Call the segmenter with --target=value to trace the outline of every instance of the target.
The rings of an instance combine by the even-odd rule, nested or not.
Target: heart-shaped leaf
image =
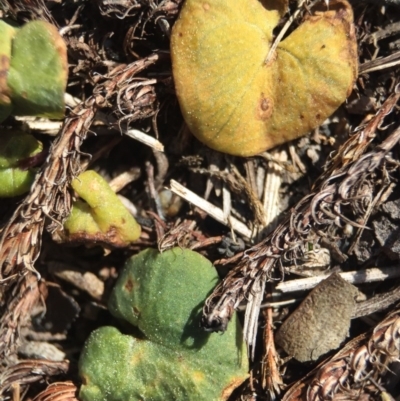
[[[151,400],[156,401],[225,401],[234,389],[247,378],[248,363],[243,345],[240,325],[236,316],[223,335],[203,331],[200,327],[201,309],[205,299],[218,281],[218,275],[211,262],[196,252],[186,249],[175,248],[161,253],[153,249],[143,251],[128,260],[111,294],[109,308],[113,315],[136,326],[141,331],[141,336],[123,335],[114,327],[103,327],[92,333],[84,348],[80,360],[80,373],[83,384],[80,391],[80,400],[87,401]]]
[[[280,44],[267,63],[266,59],[273,41],[272,32],[280,17],[281,2],[269,0],[265,7],[257,0],[236,0],[232,2],[225,0],[186,0],[178,20],[173,29],[171,40],[171,52],[176,92],[184,118],[190,129],[197,138],[212,148],[230,154],[242,156],[253,155],[303,135],[320,124],[339,107],[351,91],[357,72],[357,50],[354,32],[352,9],[346,0],[330,0],[328,11],[317,11],[312,15],[306,17],[304,22]],[[270,6],[275,3],[275,9]]]

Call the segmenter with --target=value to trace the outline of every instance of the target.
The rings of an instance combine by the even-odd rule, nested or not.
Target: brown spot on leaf
[[[203,3],[203,8],[206,12],[207,11],[211,8],[210,7],[209,3],[205,3],[207,2]]]
[[[10,64],[10,60],[7,56],[3,55],[0,58],[0,95],[2,96],[1,101],[4,104],[9,103],[9,99],[10,91],[7,84],[7,77]]]
[[[133,290],[134,286],[133,280],[130,277],[126,282],[124,286],[125,290],[130,293]]]
[[[88,385],[89,381],[87,375],[83,374],[81,374],[81,377],[82,385]]]
[[[262,120],[264,120],[268,119],[271,115],[273,111],[273,103],[272,99],[265,96],[264,93],[261,93],[261,97],[259,101],[257,113],[257,117]]]

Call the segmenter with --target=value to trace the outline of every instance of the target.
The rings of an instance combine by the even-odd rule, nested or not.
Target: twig
[[[279,191],[281,187],[282,179],[283,169],[280,165],[275,163],[269,160],[266,175],[263,197],[264,214],[266,217],[266,226],[268,229],[268,231],[272,231],[276,226],[276,219],[280,212],[279,203]],[[287,155],[285,151],[281,151],[279,152],[273,152],[273,157],[280,162],[287,162]]]
[[[238,233],[247,238],[252,238],[252,232],[246,225],[230,215],[229,219],[224,218],[224,214],[223,210],[215,206],[209,202],[205,200],[196,194],[174,180],[170,180],[170,190],[184,199],[188,202],[199,208],[221,223],[231,228]]]
[[[135,129],[132,129],[125,131],[124,134],[156,150],[156,151],[160,151],[163,152],[164,150],[164,145],[155,138],[140,131]]]
[[[266,64],[270,61],[283,37],[289,28],[300,12],[302,6],[305,2],[305,0],[300,0],[297,7],[296,11],[292,14],[279,33],[276,38],[268,53],[268,54],[265,60],[265,64]]]
[[[400,270],[399,266],[392,266],[394,267],[378,268],[373,268],[357,271],[343,273],[339,273],[343,279],[352,284],[361,284],[386,280],[400,277]],[[314,288],[319,283],[331,275],[331,273],[311,277],[282,282],[276,285],[275,289],[283,293],[287,293],[308,290]]]
[[[140,177],[141,173],[140,169],[138,168],[132,168],[120,174],[109,182],[109,186],[111,187],[113,191],[117,193],[127,185],[132,182],[136,180]]]
[[[279,356],[275,348],[273,325],[273,317],[272,308],[267,308],[264,312],[265,325],[264,332],[264,356],[261,369],[262,381],[262,387],[268,394],[271,401],[275,400],[277,395],[279,395],[284,385],[278,366],[279,364]]]
[[[359,66],[359,74],[364,74],[389,68],[396,66],[400,64],[400,52],[396,52],[387,57],[379,58],[374,60],[368,61],[364,63]]]

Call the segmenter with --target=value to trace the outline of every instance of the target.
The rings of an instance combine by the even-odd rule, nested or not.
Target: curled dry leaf
[[[288,37],[280,43],[269,61],[265,62],[273,41],[273,30],[278,23],[282,13],[274,8],[282,8],[279,1],[269,1],[265,8],[258,0],[235,0],[234,5],[226,0],[187,0],[173,29],[171,40],[171,52],[176,92],[185,121],[195,136],[211,148],[230,154],[244,156],[254,155],[280,144],[303,135],[320,124],[339,107],[350,93],[357,74],[357,47],[354,32],[352,9],[346,0],[337,0],[330,2],[329,11],[315,11]]]
[[[368,400],[377,399],[386,400],[392,396],[383,391],[386,382],[392,389],[394,395],[398,395],[398,384],[396,387],[395,375],[392,369],[398,362],[400,354],[399,340],[400,324],[400,312],[397,308],[391,312],[376,326],[372,332],[362,334],[349,342],[337,353],[322,363],[299,381],[293,384],[283,397],[281,401],[325,401],[329,396],[329,400]]]

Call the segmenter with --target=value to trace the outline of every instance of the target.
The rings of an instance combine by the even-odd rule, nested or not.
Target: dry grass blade
[[[362,335],[351,341],[337,354],[319,366],[302,380],[293,385],[285,395],[282,401],[325,401],[328,394],[330,399],[338,400],[349,399],[369,399],[369,393],[380,393],[381,389],[376,384],[383,375],[389,372],[390,364],[399,360],[400,354],[399,338],[400,330],[400,311],[397,309],[388,315],[382,322],[377,325],[370,336]]]
[[[70,381],[65,382],[55,382],[50,385],[43,391],[36,396],[33,401],[79,401],[76,395],[78,390],[75,384]]]
[[[17,384],[21,386],[36,382],[48,377],[64,374],[68,371],[69,365],[68,361],[57,362],[45,360],[26,360],[15,365],[5,370],[0,377],[0,399],[4,396],[6,392],[10,390],[12,385]]]
[[[359,72],[360,74],[364,74],[393,67],[399,65],[400,63],[400,52],[395,52],[389,56],[380,58],[363,63],[365,64],[360,65]]]
[[[264,356],[261,369],[262,381],[262,386],[269,396],[270,400],[275,400],[277,395],[281,393],[282,388],[284,388],[284,384],[278,367],[281,362],[275,348],[273,328],[272,308],[266,308],[264,312],[265,323],[264,334]]]
[[[301,200],[292,210],[291,215],[268,236],[265,240],[249,249],[239,259],[235,268],[231,270],[206,301],[203,311],[203,325],[208,329],[218,331],[224,330],[234,311],[245,298],[247,302],[244,333],[247,344],[254,351],[260,305],[262,301],[266,281],[281,279],[273,269],[279,267],[281,278],[285,271],[285,262],[289,261],[293,264],[304,256],[307,243],[316,244],[321,242],[321,237],[340,256],[346,259],[335,244],[335,239],[343,236],[342,228],[347,223],[355,227],[365,227],[371,203],[376,204],[384,191],[390,185],[381,169],[385,162],[385,157],[400,138],[400,128],[394,129],[387,139],[373,151],[364,154],[368,145],[376,135],[376,131],[382,124],[385,118],[392,110],[400,97],[400,88],[397,88],[371,120],[363,126],[358,128],[350,138],[339,150],[336,156],[330,161],[325,172],[320,178],[312,193]]]

